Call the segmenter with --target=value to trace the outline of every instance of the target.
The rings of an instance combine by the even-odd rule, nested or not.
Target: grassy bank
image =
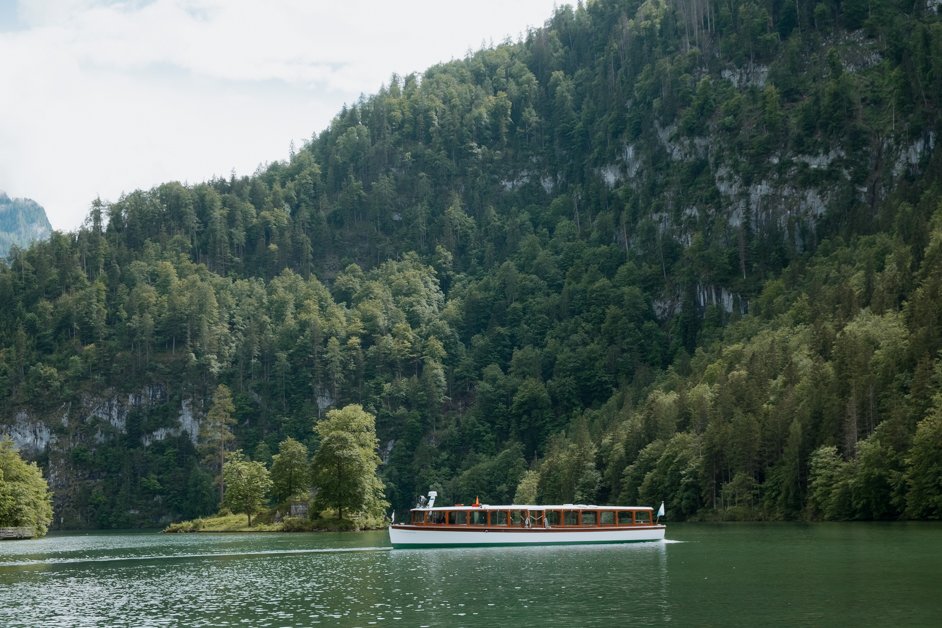
[[[187,521],[172,523],[164,529],[164,533],[213,532],[279,532],[284,531],[284,522],[267,522],[258,516],[251,527],[248,523],[248,517],[243,514],[225,514],[199,518]]]
[[[253,525],[249,527],[247,515],[224,513],[212,516],[199,518],[187,521],[171,523],[162,531],[166,533],[185,533],[200,532],[217,533],[240,532],[300,532],[323,531],[353,531],[385,528],[386,522],[382,520],[356,521],[345,520],[329,517],[321,517],[313,520],[305,517],[285,517],[279,521],[274,521],[271,515],[259,514],[253,520]]]

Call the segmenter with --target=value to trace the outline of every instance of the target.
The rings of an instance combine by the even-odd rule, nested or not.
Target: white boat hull
[[[518,528],[506,530],[464,528],[460,529],[450,528],[446,529],[404,525],[391,525],[389,529],[390,541],[394,548],[464,546],[513,545],[589,544],[594,543],[623,543],[657,541],[664,539],[666,526],[660,525],[589,529],[541,528],[526,529]]]

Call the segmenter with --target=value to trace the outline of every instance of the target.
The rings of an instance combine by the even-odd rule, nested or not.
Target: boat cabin
[[[565,504],[549,506],[491,506],[487,505],[417,508],[411,510],[410,525],[416,526],[502,529],[513,528],[549,529],[554,528],[615,528],[633,526],[649,526],[654,524],[653,508],[644,507],[621,507]]]
[[[420,497],[408,520],[398,524],[394,522],[389,526],[390,542],[394,548],[501,545],[545,545],[600,543],[626,543],[663,540],[666,529],[656,518],[653,508],[637,506],[607,506],[576,504],[546,505],[496,505],[480,504],[477,498],[471,506],[459,504],[446,507],[435,507],[436,491],[430,491],[427,499]],[[656,516],[663,516],[663,503]]]

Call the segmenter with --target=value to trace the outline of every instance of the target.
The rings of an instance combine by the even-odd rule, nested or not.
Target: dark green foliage
[[[231,392],[227,386],[220,384],[214,391],[211,405],[201,426],[200,440],[204,455],[204,464],[216,475],[221,501],[225,492],[225,476],[224,469],[227,452],[231,450],[235,438],[231,429],[235,422],[234,409]]]
[[[271,468],[271,477],[273,484],[272,496],[278,504],[293,498],[304,498],[309,489],[310,481],[310,469],[307,448],[301,443],[289,437],[279,444],[279,452],[273,456]]]
[[[456,478],[450,494],[457,496],[472,496],[482,503],[499,504],[512,503],[517,487],[526,469],[526,463],[519,445],[513,445],[500,453],[468,468]]]
[[[931,414],[918,424],[912,448],[906,458],[909,489],[907,500],[907,514],[912,517],[937,519],[942,518],[942,492],[939,487],[942,482],[942,456],[939,445],[942,434],[942,413],[937,405]]]
[[[678,3],[601,0],[561,9],[527,38],[401,78],[344,109],[288,161],[271,164],[251,176],[136,191],[111,204],[93,203],[84,228],[16,252],[0,270],[0,420],[11,425],[20,411],[57,435],[44,460],[64,482],[57,501],[67,526],[141,525],[168,516],[198,516],[216,507],[210,484],[225,449],[239,447],[266,459],[289,436],[331,464],[379,471],[389,500],[400,511],[432,486],[454,501],[511,499],[515,494],[549,501],[667,502],[669,517],[880,518],[940,516],[932,443],[942,334],[942,218],[938,151],[942,41],[939,17],[893,3]],[[354,403],[375,419],[374,435],[360,443],[349,430],[310,431],[310,418]],[[341,488],[329,507],[382,511],[378,482]],[[179,430],[181,415],[217,427],[211,466]],[[160,399],[132,404],[123,428],[99,417],[96,407],[155,388],[167,391]],[[220,384],[231,390],[231,404],[220,407]]]

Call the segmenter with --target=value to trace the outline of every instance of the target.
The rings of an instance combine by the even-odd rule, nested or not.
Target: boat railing
[[[431,510],[427,508],[413,509],[410,523],[417,526],[446,527],[529,528],[535,529],[568,528],[615,528],[653,525],[653,509],[624,510],[597,509],[470,509],[464,508],[452,510],[447,509]]]

